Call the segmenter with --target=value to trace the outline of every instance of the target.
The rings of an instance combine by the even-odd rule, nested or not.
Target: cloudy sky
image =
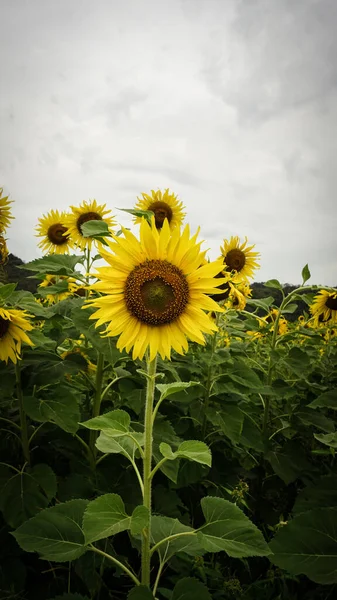
[[[169,187],[184,201],[193,231],[199,225],[212,259],[217,257],[222,239],[232,235],[247,236],[261,253],[261,269],[255,280],[277,279],[298,284],[302,267],[308,261],[314,283],[337,284],[337,35],[337,0],[1,0],[0,70],[1,80],[0,113],[0,183],[16,202],[13,208],[16,218],[8,232],[10,251],[26,261],[40,255],[33,232],[39,216],[52,208],[65,209],[92,197],[109,206],[125,226],[130,221],[114,207],[132,207],[140,192]]]

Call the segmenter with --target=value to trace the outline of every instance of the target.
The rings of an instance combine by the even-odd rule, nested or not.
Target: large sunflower
[[[1,233],[10,225],[10,221],[14,218],[11,214],[10,205],[13,202],[8,200],[8,196],[2,197],[3,192],[3,188],[0,188],[0,233]]]
[[[155,221],[155,225],[157,229],[161,229],[166,218],[172,231],[177,226],[181,226],[186,214],[183,212],[184,206],[174,193],[170,193],[168,188],[164,192],[151,190],[151,196],[142,192],[142,198],[137,198],[139,202],[135,205],[135,209],[142,210],[151,211],[154,213]],[[141,217],[135,217],[135,223],[140,223],[142,219]]]
[[[316,295],[312,304],[310,310],[315,319],[315,323],[318,324],[319,321],[327,322],[328,320],[331,324],[337,322],[337,291],[333,292],[330,292],[326,290],[320,290],[320,292]]]
[[[223,247],[221,247],[222,258],[226,271],[233,273],[234,277],[233,281],[248,281],[248,279],[254,275],[255,269],[259,268],[259,264],[257,261],[260,255],[258,252],[253,252],[254,245],[247,247],[247,237],[243,243],[240,243],[240,238],[237,236],[232,236],[229,241],[225,239]]]
[[[83,201],[81,205],[78,207],[71,206],[72,213],[68,214],[64,222],[65,227],[67,227],[67,233],[80,249],[84,250],[86,248],[91,249],[93,238],[83,236],[82,225],[87,222],[95,220],[102,220],[107,224],[109,228],[114,226],[115,224],[114,218],[110,214],[111,210],[105,210],[105,205],[99,205],[95,199],[91,201]]]
[[[216,288],[224,280],[213,277],[222,269],[220,260],[200,266],[204,259],[204,253],[200,251],[200,243],[196,242],[197,234],[190,238],[190,229],[187,225],[180,236],[179,227],[170,232],[169,222],[165,220],[162,229],[156,230],[154,216],[151,225],[143,219],[141,224],[139,241],[130,231],[123,229],[124,237],[114,237],[114,241],[107,242],[112,254],[104,248],[100,250],[102,257],[111,265],[97,269],[98,282],[91,287],[106,295],[88,302],[99,309],[90,318],[97,319],[97,326],[107,324],[105,336],[118,336],[117,349],[129,351],[133,347],[133,359],[142,358],[148,346],[151,360],[159,353],[162,358],[170,358],[171,348],[182,354],[188,349],[187,338],[203,345],[205,341],[203,333],[213,333],[217,328],[204,311],[222,311],[218,304],[205,294],[213,294]]]
[[[67,228],[63,225],[67,215],[64,211],[60,213],[58,210],[51,210],[50,212],[42,216],[38,221],[38,226],[36,227],[37,237],[44,237],[38,245],[46,254],[66,254],[72,246],[69,235],[66,234]]]
[[[25,332],[34,329],[27,319],[30,316],[25,311],[12,309],[0,308],[0,359],[7,363],[9,358],[15,364],[20,357],[21,347],[21,343],[24,342],[33,347],[33,344]]]

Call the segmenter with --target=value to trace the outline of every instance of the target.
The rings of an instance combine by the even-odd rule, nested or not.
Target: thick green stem
[[[21,384],[21,374],[20,365],[18,361],[15,366],[16,378],[17,393],[19,409],[20,420],[21,438],[22,449],[25,462],[29,465],[30,463],[29,438],[28,435],[28,430],[26,416],[23,405],[23,396]]]
[[[101,400],[102,385],[103,379],[104,361],[104,357],[102,353],[98,353],[96,372],[96,378],[94,399],[93,403],[92,418],[99,416],[100,412]],[[95,464],[97,450],[95,445],[98,433],[97,431],[91,429],[89,439],[90,454],[93,458]]]
[[[152,449],[153,427],[152,417],[155,386],[156,364],[156,358],[152,362],[148,358],[147,367],[147,384],[144,427],[144,447],[143,470],[143,481],[144,487],[143,504],[149,511],[150,518],[148,527],[144,531],[142,537],[142,573],[141,580],[142,584],[149,587],[150,583],[150,566],[151,558],[150,554],[151,532],[151,515],[152,483],[151,475],[152,465]]]
[[[207,418],[206,413],[209,406],[210,396],[212,386],[213,364],[213,358],[216,347],[217,337],[217,331],[213,335],[211,345],[211,351],[208,366],[208,371],[207,380],[205,388],[204,404],[203,408],[204,416],[203,414],[202,433],[202,439],[204,439],[206,435],[207,422]],[[216,315],[216,325],[218,325],[219,319],[219,312]]]
[[[87,248],[86,253],[86,271],[85,275],[86,285],[85,295],[86,299],[88,299],[90,291],[88,288],[89,288],[90,282],[90,274],[89,276],[91,266],[90,255],[90,250],[91,249]]]

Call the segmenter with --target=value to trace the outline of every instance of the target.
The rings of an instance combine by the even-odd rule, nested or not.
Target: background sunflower
[[[111,252],[101,247],[101,254],[110,266],[99,268],[96,275],[100,281],[91,287],[106,295],[88,302],[99,309],[89,318],[97,319],[97,325],[107,324],[105,336],[118,336],[117,349],[129,351],[133,347],[133,359],[142,358],[148,346],[152,361],[158,352],[162,358],[170,358],[171,348],[182,354],[188,350],[187,339],[201,344],[205,344],[204,333],[213,333],[217,328],[205,311],[222,311],[218,304],[206,295],[214,292],[223,281],[214,277],[222,267],[219,261],[200,266],[204,259],[204,253],[200,252],[200,243],[196,242],[197,234],[191,238],[188,225],[181,234],[178,228],[171,232],[168,221],[164,221],[162,229],[156,230],[154,216],[151,225],[143,219],[140,228],[140,241],[129,231],[122,229],[124,237],[114,237],[114,242],[107,241]]]
[[[4,197],[2,197],[3,192],[3,188],[0,188],[0,233],[3,233],[8,226],[10,225],[10,221],[14,218],[11,214],[10,205],[13,202],[8,200],[8,196]]]
[[[36,229],[37,233],[37,237],[44,237],[38,245],[45,253],[52,254],[64,254],[69,252],[73,245],[68,234],[66,234],[67,229],[64,225],[64,221],[66,218],[66,212],[60,212],[56,210],[51,210],[50,212],[42,216],[38,221],[38,225]]]
[[[67,229],[67,233],[76,245],[83,250],[87,248],[91,249],[93,238],[83,236],[82,225],[87,222],[95,220],[103,220],[108,226],[110,228],[114,227],[116,223],[114,219],[111,215],[111,211],[105,209],[106,205],[99,205],[96,200],[90,201],[83,201],[79,207],[70,206],[72,212],[68,214],[64,222],[64,224]]]
[[[229,241],[225,239],[223,247],[221,247],[221,251],[224,265],[226,270],[233,273],[234,275],[233,281],[248,281],[249,278],[254,276],[254,272],[259,266],[257,260],[261,255],[257,252],[252,252],[256,245],[247,246],[248,241],[246,237],[244,242],[240,243],[240,238],[237,236],[232,236]]]
[[[23,342],[33,347],[33,344],[25,332],[33,329],[33,327],[28,320],[29,314],[21,310],[0,308],[0,360],[5,361],[7,364],[9,358],[15,364],[20,357],[21,347],[22,342]]]
[[[331,292],[324,290],[320,290],[320,292],[316,295],[312,304],[310,310],[312,314],[315,319],[315,324],[317,325],[320,318],[325,322],[336,323],[337,321],[337,291]]]
[[[177,196],[173,193],[170,193],[168,188],[164,192],[151,190],[151,196],[142,192],[142,198],[136,198],[139,200],[135,206],[135,209],[142,210],[148,210],[154,212],[155,222],[156,229],[161,229],[165,219],[167,219],[171,230],[178,226],[181,226],[186,214],[183,210],[185,208],[182,202],[178,200]],[[135,217],[134,219],[135,223],[140,223],[142,219],[141,217]]]

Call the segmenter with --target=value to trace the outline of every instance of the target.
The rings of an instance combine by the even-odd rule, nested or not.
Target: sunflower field
[[[7,230],[15,213],[11,201],[0,192],[0,577],[0,598],[34,600],[278,600],[332,600],[337,597],[337,478],[335,452],[337,447],[337,289],[311,285],[308,265],[301,270],[302,285],[287,294],[275,278],[266,283],[271,295],[262,299],[253,299],[250,284],[259,266],[259,252],[236,234],[224,241],[217,260],[210,261],[198,232],[190,232],[182,202],[170,190],[145,192],[128,212],[131,228],[121,228],[106,206],[90,199],[66,212],[52,211],[40,217],[35,231],[44,256],[23,265],[38,283],[36,294],[22,290],[6,280]],[[295,314],[299,305],[306,308],[298,318]],[[281,304],[274,301],[276,291],[282,296]]]

